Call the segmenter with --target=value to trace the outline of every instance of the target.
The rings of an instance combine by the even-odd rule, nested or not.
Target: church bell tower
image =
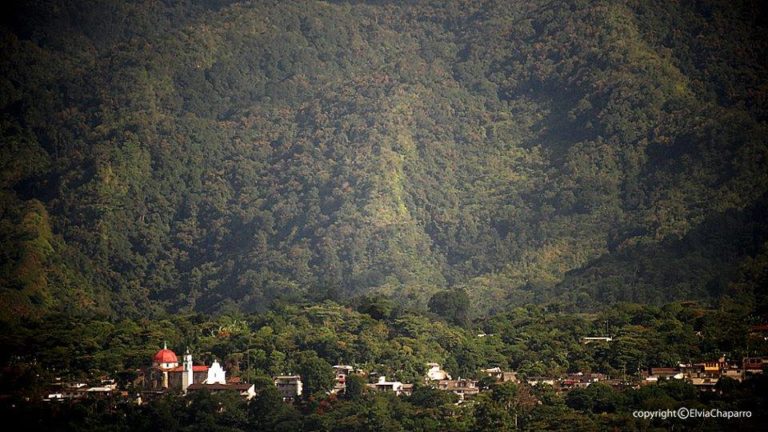
[[[192,357],[188,349],[187,350],[184,356],[183,365],[182,386],[182,390],[185,394],[187,389],[192,383],[193,385],[193,378],[194,380]]]

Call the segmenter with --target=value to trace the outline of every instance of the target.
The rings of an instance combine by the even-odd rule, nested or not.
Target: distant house
[[[749,375],[762,374],[766,366],[768,366],[768,357],[745,357],[742,362],[742,368],[745,375]]]
[[[757,324],[759,325],[754,325],[750,327],[749,334],[750,336],[762,338],[764,340],[768,340],[768,324]]]
[[[336,378],[336,382],[333,389],[330,393],[340,393],[344,391],[346,387],[346,381],[347,377],[351,374],[354,369],[352,366],[346,365],[334,365],[333,367],[335,374]]]
[[[347,365],[335,365],[334,364],[333,369],[336,374],[339,374],[347,376],[351,374],[354,370],[353,366]]]
[[[682,379],[686,376],[680,368],[666,367],[653,367],[643,374],[643,378],[642,385],[658,383],[660,381],[674,379]]]
[[[371,384],[367,384],[368,388],[378,392],[393,392],[398,396],[404,393],[404,383],[397,381],[387,381],[385,376],[381,376],[378,378],[378,382]]]
[[[743,381],[744,377],[744,371],[741,369],[733,367],[727,369],[722,371],[721,375],[721,379],[722,377],[726,377],[740,382]]]
[[[274,383],[279,393],[280,393],[284,400],[292,400],[302,395],[303,387],[300,375],[285,375],[283,376],[278,376],[274,377]]]
[[[582,337],[581,340],[583,344],[588,344],[596,342],[611,342],[613,341],[613,337],[605,336],[599,336],[595,337]]]
[[[437,389],[451,392],[459,396],[459,403],[478,394],[480,391],[477,380],[459,379],[457,380],[442,380],[437,383]]]
[[[725,359],[722,357],[716,361],[705,362],[681,365],[680,368],[681,372],[688,378],[718,378],[722,375],[723,371],[729,368],[729,366]]]
[[[428,381],[450,380],[451,376],[445,371],[441,367],[438,363],[427,363],[428,371],[427,369],[426,377]]]
[[[63,393],[49,393],[46,398],[43,399],[43,401],[63,401],[64,397]]]
[[[568,378],[560,381],[559,386],[560,384],[560,390],[565,391],[569,391],[573,389],[580,388],[585,388],[591,383],[582,383],[577,380]]]
[[[681,370],[677,368],[667,367],[656,367],[654,368],[650,368],[650,376],[653,376],[661,378],[669,378],[673,377],[681,372]]]
[[[518,382],[517,373],[510,371],[502,371],[502,369],[498,367],[494,367],[492,368],[482,369],[481,372],[487,376],[491,377],[500,382],[507,382],[509,381],[514,382]]]
[[[540,384],[544,385],[548,385],[553,387],[557,384],[557,379],[549,377],[530,377],[526,379],[527,384],[531,386],[535,386]]]
[[[726,376],[736,379],[740,381],[743,374],[738,367],[729,365],[725,358],[722,357],[715,361],[713,361],[691,364],[684,364],[680,365],[680,369],[683,374],[685,379],[701,391],[715,391],[715,387],[721,377]]]
[[[692,383],[691,384],[701,391],[713,391],[711,392],[717,391],[715,387],[720,378],[705,378],[693,377],[688,380]]]
[[[579,388],[585,388],[594,383],[601,382],[605,382],[608,378],[605,374],[599,373],[587,373],[580,372],[576,373],[572,373],[559,382],[560,389],[566,391]]]

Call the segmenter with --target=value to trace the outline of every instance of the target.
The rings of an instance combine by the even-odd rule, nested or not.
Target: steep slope
[[[575,1],[467,1],[447,4],[383,2],[140,2],[116,6],[109,2],[26,3],[8,17],[2,28],[2,70],[3,239],[18,246],[2,256],[2,286],[7,314],[33,315],[47,309],[90,307],[137,315],[163,310],[261,309],[275,298],[341,298],[377,291],[409,304],[424,305],[432,293],[448,287],[464,287],[480,311],[503,308],[506,303],[565,299],[590,308],[597,302],[633,298],[662,301],[650,295],[690,270],[646,279],[646,284],[611,283],[612,295],[586,287],[571,275],[629,272],[639,259],[699,231],[721,230],[712,220],[722,214],[748,211],[768,190],[766,127],[764,8],[752,3],[585,2]],[[730,263],[729,269],[759,252],[723,234],[717,241],[690,247],[723,249],[729,256],[704,259],[702,266]],[[668,293],[665,299],[719,296],[712,283],[727,285],[737,273],[727,269]],[[755,220],[755,244],[766,241],[762,222]]]

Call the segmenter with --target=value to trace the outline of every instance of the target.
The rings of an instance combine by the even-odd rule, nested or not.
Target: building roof
[[[277,380],[299,380],[302,378],[298,375],[282,375],[280,376],[275,376],[274,379]]]
[[[208,366],[202,365],[194,365],[192,366],[193,372],[207,372],[209,368]],[[184,372],[184,368],[182,364],[178,366],[171,369],[168,369],[168,372]]]
[[[650,371],[652,375],[665,374],[675,374],[679,372],[679,369],[670,367],[651,367]]]
[[[153,360],[156,363],[179,363],[176,355],[171,349],[163,348],[154,355]]]
[[[209,384],[195,383],[188,386],[187,390],[229,390],[246,391],[250,389],[254,384],[241,383],[219,384],[221,383]]]

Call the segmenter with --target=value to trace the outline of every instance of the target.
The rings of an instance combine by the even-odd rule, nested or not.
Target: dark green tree
[[[326,392],[330,391],[333,387],[335,383],[335,376],[332,368],[330,364],[317,356],[313,351],[305,351],[300,354],[297,370],[301,377],[303,384],[303,394],[305,398],[324,396]]]
[[[466,292],[462,289],[457,289],[453,290],[446,290],[435,293],[429,300],[428,305],[430,311],[444,318],[451,323],[461,326],[466,326],[469,322],[470,301]]]

